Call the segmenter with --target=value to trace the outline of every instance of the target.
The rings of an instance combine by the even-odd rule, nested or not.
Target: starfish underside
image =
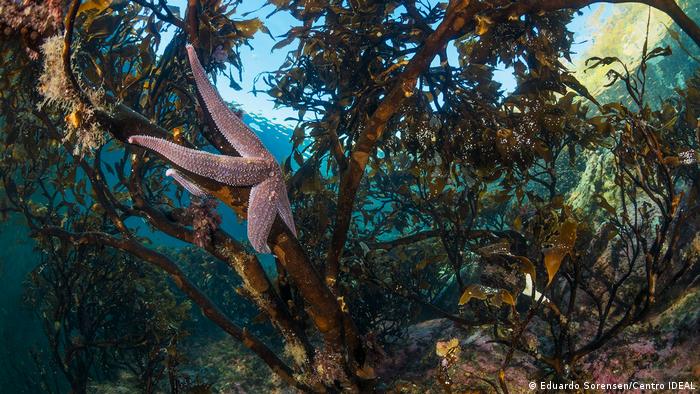
[[[226,104],[207,78],[194,50],[191,46],[187,45],[188,56],[196,84],[205,106],[217,129],[242,157],[215,154],[184,147],[169,141],[149,136],[140,135],[129,137],[129,143],[140,145],[160,154],[185,171],[236,187],[252,187],[249,199],[248,216],[248,237],[256,252],[265,253],[271,252],[266,242],[277,213],[296,237],[296,232],[282,171],[272,155],[257,137]],[[209,195],[176,169],[170,169],[165,172],[192,194],[201,197]]]

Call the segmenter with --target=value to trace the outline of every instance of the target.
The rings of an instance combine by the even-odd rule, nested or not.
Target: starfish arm
[[[281,179],[278,184],[279,188],[278,192],[279,196],[277,203],[277,209],[282,219],[295,237],[297,236],[295,225],[287,192],[285,184]]]
[[[166,176],[172,177],[176,183],[177,183],[187,190],[192,195],[202,198],[206,197],[210,195],[194,183],[189,180],[185,177],[178,171],[172,168],[171,168],[166,171]]]
[[[280,168],[273,159],[238,157],[219,155],[187,148],[165,140],[149,136],[133,136],[129,138],[129,143],[143,146],[160,154],[182,169],[207,178],[235,187],[246,186],[254,186],[275,175]]]
[[[198,90],[205,104],[207,110],[219,131],[225,138],[242,156],[249,157],[256,157],[273,158],[258,138],[226,104],[208,79],[192,45],[187,45],[186,47],[190,64]]]
[[[259,253],[270,253],[270,249],[266,242],[278,211],[277,209],[279,184],[280,180],[276,177],[272,177],[256,186],[251,189],[249,201],[247,224],[248,233],[248,237],[254,249]]]

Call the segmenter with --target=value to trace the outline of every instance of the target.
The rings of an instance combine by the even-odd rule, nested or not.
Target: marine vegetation
[[[40,317],[48,340],[49,364],[43,381],[35,382],[39,390],[49,392],[56,387],[48,372],[55,368],[63,373],[74,391],[86,392],[91,376],[109,376],[122,369],[131,371],[139,386],[150,392],[165,373],[174,374],[175,370],[167,367],[177,356],[177,344],[186,333],[182,326],[188,315],[189,305],[176,299],[165,281],[166,277],[149,266],[143,265],[126,253],[115,255],[113,251],[101,251],[89,245],[68,248],[53,246],[53,250],[49,251],[39,266],[32,272],[26,297],[28,302]]]
[[[697,332],[697,294],[700,251],[700,71],[683,81],[672,95],[652,96],[653,66],[673,54],[672,46],[650,44],[648,26],[635,64],[610,53],[599,53],[584,62],[591,72],[603,71],[619,99],[604,99],[599,86],[585,86],[569,68],[575,36],[567,27],[580,10],[601,0],[524,0],[375,1],[271,0],[259,5],[271,13],[288,13],[296,23],[276,41],[273,51],[286,51],[278,69],[242,63],[241,50],[258,34],[271,34],[263,20],[239,12],[239,0],[188,0],[183,10],[162,0],[0,0],[0,213],[27,228],[40,261],[27,278],[25,299],[42,325],[47,348],[31,352],[38,378],[23,369],[28,392],[103,392],[128,383],[130,392],[466,392],[529,392],[530,381],[615,383],[603,366],[617,345],[637,356],[654,354],[656,346],[667,346],[663,357],[681,365],[676,372],[631,371],[626,377],[698,380],[698,353],[681,358],[673,344],[693,343],[681,333]],[[255,92],[296,113],[285,160],[278,163],[262,135],[247,126],[246,103],[227,104],[215,88],[221,77],[238,89],[243,67],[256,70]],[[697,4],[671,0],[638,0],[670,17],[683,61],[694,62],[700,43]],[[496,67],[511,69],[517,85],[509,92],[494,78]],[[653,334],[660,321],[672,322],[681,334]],[[235,220],[248,221],[246,234],[230,228]],[[686,321],[670,313],[690,309]]]

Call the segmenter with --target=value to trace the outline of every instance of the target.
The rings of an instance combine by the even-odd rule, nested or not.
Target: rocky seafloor
[[[498,370],[508,349],[494,342],[490,329],[486,327],[461,327],[447,319],[432,319],[410,326],[400,341],[384,350],[376,370],[378,377],[378,391],[390,393],[444,393],[449,389],[453,393],[496,392]],[[700,380],[700,283],[692,283],[672,302],[660,306],[661,311],[652,311],[645,321],[630,327],[598,351],[591,354],[575,367],[579,377],[575,381],[584,392],[606,392],[606,390],[583,390],[584,383],[664,383],[668,388],[668,382],[693,382],[697,390]],[[223,339],[211,343],[195,345],[187,362],[187,368],[196,373],[203,392],[242,394],[247,393],[292,393],[297,391],[287,387],[259,360],[234,341]],[[529,382],[547,382],[549,378],[546,370],[534,362],[531,357],[516,353],[506,373],[506,381],[510,393],[531,393]],[[129,380],[126,376],[121,385],[93,386],[93,392],[110,393],[129,392]],[[448,363],[441,355],[440,347],[459,346],[459,353]],[[529,337],[529,341],[537,342],[539,338]],[[692,392],[681,389],[672,392]]]

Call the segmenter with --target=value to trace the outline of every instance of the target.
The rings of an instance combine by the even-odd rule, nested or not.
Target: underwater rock
[[[630,327],[618,338],[606,345],[600,353],[592,353],[574,368],[581,380],[599,383],[620,383],[632,381],[649,382],[667,382],[673,380],[698,381],[700,365],[690,349],[697,349],[700,344],[700,288],[696,286],[688,289],[684,295],[665,310],[650,318],[648,322]],[[403,340],[386,350],[387,355],[377,368],[381,389],[390,392],[415,393],[442,393],[443,389],[438,379],[438,372],[442,364],[441,357],[436,354],[436,347],[438,343],[456,340],[460,350],[456,361],[449,365],[448,370],[454,392],[473,390],[480,392],[494,392],[498,371],[507,352],[507,347],[494,343],[492,331],[487,327],[462,328],[447,319],[436,319],[422,322],[409,327]],[[506,380],[510,393],[531,393],[529,382],[548,381],[541,376],[540,367],[533,358],[522,356],[517,354],[506,372]],[[528,334],[523,339],[531,348],[542,346],[533,334]],[[582,327],[579,331],[581,336],[594,335],[593,327]]]
[[[464,392],[468,389],[480,392],[492,392],[494,387],[485,381],[494,381],[507,349],[491,342],[493,338],[488,327],[461,328],[446,319],[436,319],[419,323],[408,328],[405,340],[387,351],[388,355],[377,369],[382,389],[391,392],[414,393],[444,393],[438,371],[446,364],[436,351],[436,345],[442,342],[456,341],[460,349],[459,355],[454,362],[447,363],[447,369],[454,392]],[[523,393],[530,391],[526,384],[538,373],[535,365],[523,357],[517,355],[507,372],[510,392]]]
[[[567,204],[571,206],[574,210],[579,211],[587,215],[597,213],[602,216],[605,212],[598,209],[599,206],[597,196],[602,195],[614,208],[617,204],[619,198],[615,192],[616,186],[614,183],[614,156],[608,151],[600,151],[596,152],[591,152],[585,166],[585,170],[580,174],[578,183],[575,188],[571,191]]]

